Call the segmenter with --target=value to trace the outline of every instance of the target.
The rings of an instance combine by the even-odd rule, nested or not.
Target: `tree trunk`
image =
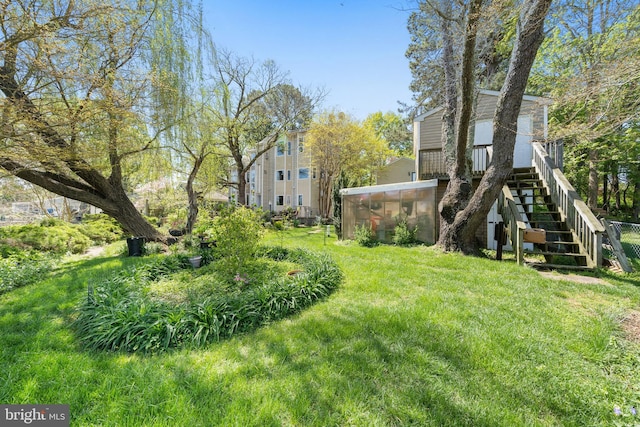
[[[194,226],[197,220],[199,209],[197,195],[193,187],[193,184],[202,164],[203,159],[199,157],[195,159],[193,167],[189,174],[186,185],[186,190],[188,198],[188,208],[187,219],[185,227],[186,233],[191,234]]]
[[[242,163],[237,164],[236,168],[238,177],[238,197],[236,203],[243,205],[247,205],[246,198],[246,186],[245,169]]]
[[[589,209],[596,209],[597,207],[599,184],[599,179],[598,175],[597,166],[599,158],[597,151],[592,149],[589,153],[589,159],[588,190],[588,194],[587,201]]]
[[[614,197],[615,203],[615,207],[618,212],[621,208],[621,200],[619,180],[618,173],[618,167],[617,163],[614,163],[611,169],[612,178],[611,187],[611,194],[612,192]]]
[[[525,3],[518,22],[516,38],[506,78],[498,100],[493,125],[493,157],[480,183],[466,207],[455,206],[455,192],[444,202],[453,208],[445,212],[449,220],[454,217],[453,222],[442,230],[438,243],[445,251],[460,251],[470,254],[478,252],[475,237],[476,230],[486,221],[486,217],[498,195],[512,172],[514,150],[517,128],[517,121],[530,70],[539,47],[544,37],[543,29],[545,17],[552,0],[533,0]],[[465,190],[467,184],[452,179],[449,184],[453,189]],[[458,132],[468,132],[468,129],[458,129]]]
[[[638,179],[635,183],[635,187],[633,197],[632,208],[632,216],[633,220],[638,221],[640,218],[640,179]]]

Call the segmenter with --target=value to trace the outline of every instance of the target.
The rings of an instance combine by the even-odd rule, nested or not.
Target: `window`
[[[280,170],[276,171],[276,180],[279,181],[283,181],[284,179],[284,172],[283,170]]]
[[[287,180],[291,180],[291,170],[287,170]]]
[[[276,206],[283,206],[284,204],[284,196],[280,195],[278,196],[276,196]]]
[[[288,141],[287,146],[287,155],[291,156],[292,142],[290,141]]]
[[[309,177],[309,168],[300,168],[298,172],[298,178],[301,179],[308,179]]]
[[[286,204],[289,206],[291,206],[291,197],[292,196],[288,195],[286,197]]]
[[[276,147],[276,152],[277,156],[283,156],[284,154],[284,147],[280,144],[279,143]]]
[[[299,142],[298,146],[298,150],[301,154],[304,150],[304,146],[303,142]]]
[[[298,196],[298,206],[302,206],[303,204],[303,196],[304,195],[300,194]]]

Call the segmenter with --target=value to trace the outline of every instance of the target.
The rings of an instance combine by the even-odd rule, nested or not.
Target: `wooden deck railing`
[[[519,211],[510,189],[506,184],[498,197],[498,212],[502,216],[502,220],[504,224],[504,228],[511,242],[512,247],[516,255],[517,263],[521,265],[524,263],[524,232],[526,228],[526,224],[522,220],[522,216]]]
[[[544,185],[547,189],[562,218],[571,229],[574,236],[581,245],[581,249],[587,256],[589,267],[600,267],[602,263],[602,236],[604,228],[560,170],[556,166],[540,143],[533,142],[533,163]]]
[[[419,170],[421,179],[427,179],[439,177],[448,177],[444,154],[441,149],[430,149],[428,150],[420,150],[419,155]],[[473,147],[472,156],[473,166],[472,175],[477,176],[484,174],[489,163],[487,149],[490,145],[478,145]]]

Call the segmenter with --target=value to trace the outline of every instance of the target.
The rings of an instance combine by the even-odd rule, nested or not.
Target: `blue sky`
[[[252,56],[258,60],[273,59],[283,70],[288,71],[293,82],[302,86],[323,87],[329,92],[323,106],[327,108],[337,108],[363,120],[368,114],[378,111],[398,111],[398,101],[410,102],[411,94],[408,88],[411,78],[405,53],[409,40],[406,24],[409,12],[398,10],[408,3],[404,0],[204,0],[205,20],[216,44],[241,56]]]

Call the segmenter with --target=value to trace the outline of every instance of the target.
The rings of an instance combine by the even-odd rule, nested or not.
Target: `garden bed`
[[[89,287],[87,296],[81,304],[75,326],[80,339],[86,348],[97,350],[135,352],[155,352],[178,347],[199,347],[296,313],[330,294],[342,281],[342,273],[334,262],[326,256],[316,254],[300,249],[288,249],[271,247],[261,249],[246,270],[231,277],[217,270],[215,261],[197,270],[193,269],[185,255],[174,255],[152,258],[149,262],[128,270]],[[293,269],[301,270],[296,276],[286,274]]]

